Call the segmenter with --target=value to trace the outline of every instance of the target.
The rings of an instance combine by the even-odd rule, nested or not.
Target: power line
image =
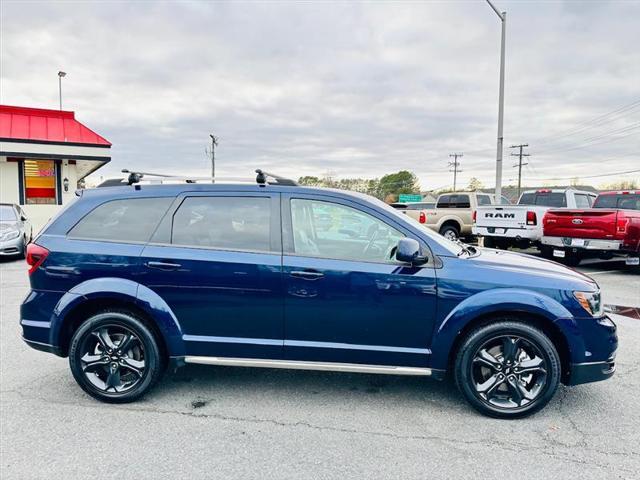
[[[586,130],[599,126],[612,120],[611,117],[616,117],[623,116],[634,110],[640,106],[640,99],[614,110],[579,123],[572,128],[549,135],[536,138],[534,143],[550,143],[541,141],[562,136],[571,136]]]
[[[619,172],[615,172],[604,174],[585,176],[579,175],[581,176],[577,176],[582,179],[597,178],[609,176],[624,175],[624,174],[639,173],[640,169],[634,169],[636,170],[623,171]],[[577,177],[576,175],[569,177],[542,177],[532,178],[532,180],[569,180]]]
[[[453,161],[449,161],[449,171],[454,173],[453,190],[455,191],[456,189],[457,175],[458,172],[462,172],[462,170],[459,170],[460,164],[458,160],[459,157],[463,157],[463,153],[454,153],[449,155],[449,157],[453,157],[454,159]],[[452,166],[453,170],[450,170]]]
[[[508,148],[518,148],[520,153],[514,154],[512,152],[511,156],[515,156],[519,157],[519,162],[513,167],[518,167],[518,177],[517,196],[519,199],[521,190],[522,166],[524,165],[528,165],[528,163],[523,163],[523,157],[527,157],[531,155],[527,153],[523,153],[523,148],[528,147],[528,144],[522,144],[518,145],[513,145]]]

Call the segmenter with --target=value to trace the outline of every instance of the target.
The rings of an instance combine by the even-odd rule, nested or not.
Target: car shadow
[[[294,397],[296,403],[315,403],[322,396],[322,402],[339,403],[361,399],[368,401],[375,400],[392,400],[401,399],[405,406],[415,405],[423,408],[425,402],[437,404],[448,409],[464,409],[468,408],[451,379],[447,378],[443,381],[432,380],[427,377],[310,371],[257,368],[207,366],[200,365],[188,365],[173,372],[167,373],[152,395],[157,400],[178,396],[182,397],[186,394],[193,396],[192,404],[202,406],[200,402],[207,402],[206,398],[226,397],[236,397],[244,400],[254,398],[269,398],[270,402],[291,402]]]

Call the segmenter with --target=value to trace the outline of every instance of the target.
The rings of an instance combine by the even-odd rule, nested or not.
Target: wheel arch
[[[457,334],[450,349],[447,360],[447,371],[452,371],[459,348],[462,343],[467,336],[472,331],[501,319],[519,321],[537,328],[547,335],[558,351],[561,363],[561,380],[565,383],[569,378],[571,362],[571,351],[566,337],[558,325],[541,315],[517,310],[504,310],[481,315],[470,320]]]
[[[561,357],[563,381],[569,373],[573,350],[578,351],[583,347],[582,340],[577,333],[575,321],[570,312],[557,301],[541,293],[518,289],[494,289],[481,292],[464,300],[449,313],[434,333],[432,344],[432,368],[448,370],[462,340],[471,330],[500,319],[508,318],[533,325],[541,330],[550,338]]]
[[[110,309],[121,309],[130,311],[148,325],[156,337],[163,352],[168,356],[184,356],[184,343],[182,339],[182,333],[179,323],[169,307],[157,294],[148,288],[133,281],[121,279],[103,279],[90,280],[75,287],[61,298],[56,307],[51,319],[50,344],[59,346],[63,355],[67,355],[71,337],[76,330],[87,318],[100,311]]]
[[[453,217],[446,217],[440,221],[442,222],[440,223],[438,228],[438,232],[440,232],[446,227],[451,226],[457,229],[458,233],[461,234],[462,230],[462,224],[457,218]]]

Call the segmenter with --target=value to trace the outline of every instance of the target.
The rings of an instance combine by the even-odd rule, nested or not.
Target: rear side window
[[[147,242],[174,198],[147,198],[115,200],[104,203],[90,212],[68,232],[68,237],[124,242]]]
[[[591,206],[590,196],[585,194],[575,194],[576,207],[579,208],[590,208]]]
[[[449,208],[450,206],[452,196],[450,195],[442,195],[438,200],[437,204],[437,208]]]
[[[521,197],[519,203],[521,205],[536,205],[554,207],[565,207],[567,206],[565,193],[559,192],[536,192],[534,193],[524,193]]]
[[[640,210],[640,194],[613,194],[611,195],[601,195],[597,197],[594,204],[594,208],[614,208],[636,210]]]
[[[491,199],[489,195],[477,195],[477,203],[479,206],[486,205],[490,205],[491,203]]]
[[[173,216],[172,243],[177,245],[228,250],[255,251],[266,252],[271,250],[271,200],[267,197],[187,197]]]
[[[451,196],[451,200],[450,207],[453,208],[470,208],[470,200],[468,195],[453,195]]]

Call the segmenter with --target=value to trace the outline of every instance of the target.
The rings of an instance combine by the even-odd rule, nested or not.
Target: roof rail
[[[177,176],[157,173],[136,171],[131,171],[123,168],[122,173],[129,174],[126,181],[127,185],[139,184],[144,177],[154,177],[159,181],[167,180],[176,181],[183,181],[187,183],[195,183],[199,181],[206,181],[214,183],[218,180],[220,181],[243,182],[252,182],[246,178],[229,177],[221,178],[201,177]],[[264,171],[260,169],[254,170],[257,174],[255,182],[260,185],[270,184],[273,185],[298,186],[298,183],[291,179],[286,178],[270,173]],[[122,184],[123,180],[119,181],[114,178],[111,182],[107,181],[99,186],[111,186],[117,183]],[[268,181],[269,178],[275,181]]]

